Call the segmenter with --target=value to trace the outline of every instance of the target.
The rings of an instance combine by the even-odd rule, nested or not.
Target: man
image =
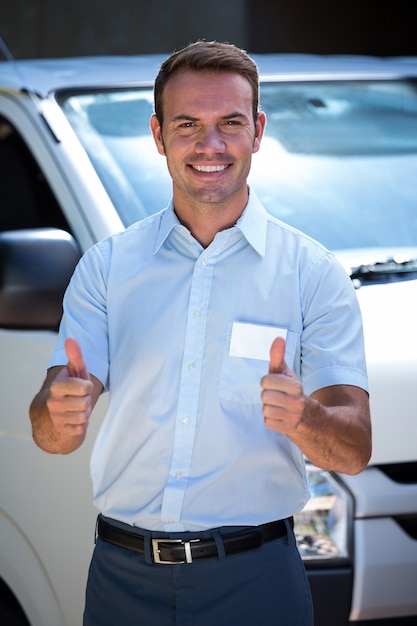
[[[98,537],[89,573],[84,620],[86,626],[174,625],[213,626],[276,624],[283,626],[309,626],[312,622],[311,601],[305,572],[295,544],[291,518],[308,500],[303,455],[322,468],[354,474],[364,469],[371,452],[370,422],[360,314],[351,282],[331,253],[307,237],[268,215],[246,183],[253,153],[259,150],[266,122],[264,113],[258,110],[258,76],[256,66],[246,53],[229,44],[197,41],[164,61],[155,83],[155,110],[150,126],[159,153],[165,157],[173,183],[173,199],[167,209],[96,245],[83,256],[67,291],[58,343],[44,385],[30,407],[35,443],[48,452],[69,453],[83,443],[92,409],[104,388],[110,392],[108,412],[94,448],[91,464],[95,503],[99,511]]]

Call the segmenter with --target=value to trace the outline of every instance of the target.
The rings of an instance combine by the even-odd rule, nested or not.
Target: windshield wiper
[[[417,278],[417,258],[413,258],[399,261],[392,257],[382,261],[378,261],[374,263],[364,264],[351,268],[350,277],[354,283],[355,287],[359,287],[363,284],[376,283],[396,282],[403,280],[411,280]]]

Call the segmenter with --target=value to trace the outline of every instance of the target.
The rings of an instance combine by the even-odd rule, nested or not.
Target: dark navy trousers
[[[153,564],[150,550],[151,536],[161,536],[161,533],[145,533],[150,538],[145,543],[145,555],[114,546],[98,538],[91,562],[87,587],[83,626],[235,626],[313,626],[311,595],[305,569],[297,549],[293,532],[288,524],[288,536],[264,544],[261,548],[225,557],[222,549],[220,533],[215,533],[219,554],[218,558],[200,559],[188,564]],[[212,531],[208,531],[198,536],[213,537]],[[188,540],[197,534],[185,533]]]

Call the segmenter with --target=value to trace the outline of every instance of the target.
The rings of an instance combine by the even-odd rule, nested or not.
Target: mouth
[[[191,165],[192,168],[197,171],[206,173],[219,172],[226,170],[229,166],[228,164],[224,165]]]

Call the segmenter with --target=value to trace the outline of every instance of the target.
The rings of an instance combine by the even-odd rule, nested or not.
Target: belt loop
[[[96,519],[95,529],[94,534],[94,545],[96,545],[98,537],[98,528],[99,518],[101,517],[101,513],[100,515],[99,513]]]
[[[222,560],[226,558],[226,554],[225,550],[222,536],[219,530],[218,529],[214,529],[213,528],[212,533],[216,546],[219,560]]]
[[[294,525],[293,518],[285,518],[284,521],[287,531],[287,544],[294,546],[296,543],[295,535],[293,529]]]
[[[151,548],[152,538],[150,531],[142,530],[144,541],[144,559],[145,563],[149,564],[153,564],[152,552]]]

